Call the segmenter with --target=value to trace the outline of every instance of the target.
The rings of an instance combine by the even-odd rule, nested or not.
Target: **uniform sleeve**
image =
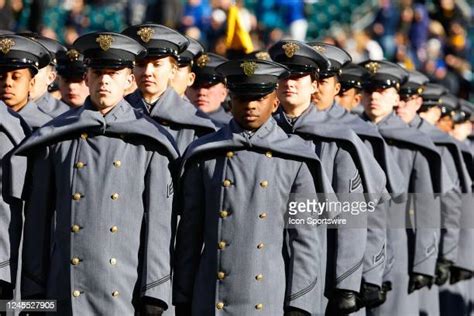
[[[155,152],[152,157],[149,165],[146,177],[146,187],[144,195],[146,210],[146,228],[147,232],[145,258],[144,277],[142,286],[142,296],[157,299],[169,305],[171,297],[171,258],[172,226],[173,190],[173,182],[168,158]]]
[[[305,224],[288,227],[289,259],[287,263],[287,292],[286,307],[298,308],[313,314],[320,312],[316,297],[321,295],[320,291],[323,283],[324,273],[321,269],[323,257],[320,255],[323,244],[317,231],[318,227]],[[316,198],[316,193],[315,182],[319,179],[314,179],[307,165],[303,163],[300,168],[292,188],[292,195],[311,198],[312,197]]]
[[[452,178],[454,184],[454,188],[441,196],[441,234],[439,255],[443,258],[450,261],[455,262],[457,257],[459,236],[460,230],[461,220],[462,200],[460,182],[455,163],[448,151],[444,149],[442,158],[450,177]]]
[[[350,205],[350,212],[345,212],[341,213],[341,218],[347,218],[346,225],[340,225],[337,229],[336,233],[337,237],[336,247],[335,287],[339,289],[350,290],[359,292],[362,279],[363,261],[367,240],[367,212],[357,212],[357,210],[361,210],[360,206],[366,203],[364,195],[364,190],[360,174],[355,164],[351,155],[341,147],[337,153],[335,160],[333,186],[340,202],[345,203]]]
[[[182,204],[182,215],[178,226],[176,242],[174,268],[173,291],[173,304],[191,304],[195,279],[199,265],[203,243],[204,217],[204,185],[199,165],[198,163],[189,165],[181,180],[182,188],[180,192],[179,198]]]
[[[54,168],[52,161],[48,154],[50,148],[46,148],[44,152],[29,158],[29,165],[25,190],[25,216],[23,242],[22,257],[21,292],[22,298],[45,295],[51,248],[51,239],[52,219],[55,208],[55,194],[56,196]]]
[[[415,231],[415,246],[413,264],[413,272],[431,276],[435,276],[435,266],[437,261],[441,219],[440,208],[440,198],[436,196],[433,191],[433,186],[429,163],[426,157],[419,152],[417,152],[414,159],[414,166],[411,177],[410,186],[410,192],[413,199],[413,209],[409,209],[409,216],[414,217]]]

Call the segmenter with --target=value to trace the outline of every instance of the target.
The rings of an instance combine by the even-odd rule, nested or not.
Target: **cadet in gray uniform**
[[[194,60],[197,56],[201,55],[204,51],[204,47],[196,40],[187,36],[185,37],[189,40],[189,45],[186,50],[179,54],[177,60],[177,64],[178,68],[171,82],[171,86],[175,89],[178,94],[186,100],[189,101],[185,94],[186,90],[193,85],[196,75],[193,71]]]
[[[49,64],[45,65],[40,65],[39,70],[35,77],[36,77],[35,83],[31,89],[29,99],[36,103],[40,111],[54,118],[70,109],[64,102],[53,97],[51,93],[48,92],[48,87],[56,80],[57,74],[56,70],[57,60],[57,54],[60,52],[65,52],[66,48],[57,41],[40,35],[35,33],[26,32],[18,34],[38,42],[46,48],[51,56]]]
[[[339,82],[341,86],[340,90],[338,94],[335,98],[335,102],[345,109],[349,112],[355,112],[358,107],[361,106],[360,104],[362,97],[362,84],[361,77],[364,72],[365,74],[365,69],[357,64],[352,63],[348,63],[341,68],[341,72],[339,78]]]
[[[178,228],[175,259],[173,300],[179,315],[309,315],[317,312],[316,291],[321,290],[316,284],[325,276],[320,274],[321,258],[318,254],[322,242],[313,228],[298,225],[286,227],[287,205],[293,193],[314,197],[316,193],[331,193],[330,184],[315,153],[298,136],[289,136],[279,128],[271,115],[277,108],[278,102],[275,91],[278,78],[286,74],[288,69],[278,63],[256,60],[228,61],[216,69],[227,77],[227,85],[231,94],[233,118],[229,124],[215,133],[203,137],[191,144],[185,156],[180,199],[184,204],[182,217]]]
[[[398,88],[406,81],[408,75],[406,71],[396,64],[384,61],[369,61],[362,64],[368,71],[369,75],[364,82],[364,94],[363,103],[365,112],[363,117],[368,121],[373,122],[387,142],[401,170],[405,184],[405,192],[411,193],[407,203],[398,201],[391,202],[388,212],[387,235],[387,261],[384,274],[384,281],[391,283],[393,290],[388,294],[386,302],[379,307],[372,310],[376,315],[397,314],[413,315],[418,313],[418,290],[426,286],[431,286],[434,278],[438,251],[440,218],[440,206],[435,194],[439,192],[444,193],[446,188],[450,188],[449,183],[443,184],[441,176],[441,159],[434,145],[429,138],[422,133],[409,127],[394,114],[393,109],[399,102]]]
[[[21,196],[26,165],[26,160],[22,157],[15,157],[11,159],[12,164],[10,164],[10,153],[24,138],[30,134],[29,128],[19,115],[10,109],[2,102],[0,102],[0,161],[2,170],[0,180],[0,192],[2,192],[0,200],[0,300],[9,300],[13,298],[13,291],[15,287],[17,274],[18,254],[22,225],[22,207]],[[15,173],[11,173],[11,167],[15,168]]]
[[[138,59],[134,72],[138,86],[137,90],[125,98],[133,106],[142,110],[167,129],[177,144],[180,154],[183,154],[188,145],[197,138],[208,133],[215,131],[216,127],[207,115],[182,98],[173,88],[170,84],[177,70],[177,61],[179,54],[183,52],[189,44],[188,39],[179,33],[162,25],[152,24],[143,24],[126,28],[122,33],[135,39],[147,49],[147,53]]]
[[[319,72],[320,76],[317,93],[313,95],[313,99],[320,100],[318,109],[322,109],[328,114],[329,122],[339,125],[343,125],[350,128],[359,136],[385,173],[387,179],[386,188],[394,199],[401,199],[404,192],[403,180],[399,178],[401,172],[396,161],[387,145],[375,126],[348,112],[352,108],[357,105],[356,100],[356,90],[362,92],[362,82],[367,73],[366,69],[358,65],[347,64],[348,55],[340,49],[334,46],[318,42],[313,48],[323,53],[331,62],[331,67]],[[388,202],[381,202],[376,207],[375,211],[367,214],[367,245],[364,256],[361,290],[361,305],[372,308],[383,303],[389,285],[382,282],[382,277],[385,266],[386,250],[386,227]],[[337,92],[352,90],[351,94],[352,98],[345,97],[350,104],[346,110],[337,102],[331,101],[331,96]],[[343,64],[348,65],[340,68]]]
[[[78,107],[83,105],[87,96],[89,95],[89,90],[85,82],[85,77],[86,68],[84,64],[84,56],[74,49],[71,49],[65,52],[59,52],[57,55],[57,62],[58,84],[61,95],[61,101],[68,105],[70,107]]]
[[[170,277],[171,273],[172,206],[173,190],[171,167],[178,155],[165,130],[143,113],[130,106],[123,98],[124,91],[133,83],[132,69],[135,59],[144,49],[139,43],[124,35],[110,32],[88,33],[74,41],[74,48],[85,55],[87,70],[86,80],[91,92],[83,107],[72,109],[41,128],[17,148],[17,155],[27,155],[29,162],[29,180],[25,189],[25,215],[22,276],[22,298],[45,298],[57,300],[58,315],[132,315],[139,311],[147,315],[159,315],[169,307],[171,295]]]
[[[327,69],[330,65],[328,59],[308,45],[300,42],[287,40],[279,42],[270,48],[269,53],[273,60],[284,64],[290,68],[291,74],[289,78],[281,80],[277,91],[281,105],[275,116],[278,123],[287,133],[299,135],[311,142],[314,149],[320,158],[336,192],[341,199],[358,201],[373,200],[378,202],[385,187],[386,180],[383,171],[373,157],[366,149],[362,142],[353,131],[346,129],[342,130],[333,124],[328,124],[329,116],[325,113],[316,111],[315,106],[311,101],[311,96],[317,89],[317,82],[318,70]],[[352,312],[358,309],[357,294],[360,290],[363,261],[367,236],[367,213],[362,213],[350,219],[356,225],[351,225],[353,229],[342,227],[336,230],[329,230],[326,284],[319,285],[326,289],[326,296],[330,298],[328,313],[345,312]],[[365,188],[368,194],[365,198],[362,194]],[[322,300],[323,310],[326,302]]]
[[[0,37],[0,99],[14,111],[19,113],[29,126],[33,130],[43,125],[52,119],[53,117],[41,111],[36,103],[28,99],[29,93],[33,87],[36,79],[35,76],[38,72],[38,69],[50,63],[50,55],[44,46],[30,39],[17,35],[4,35]]]
[[[197,58],[193,68],[196,78],[193,85],[187,90],[186,94],[193,105],[204,112],[219,126],[226,125],[232,117],[230,114],[226,112],[222,105],[222,103],[226,101],[227,95],[227,89],[225,85],[224,77],[216,73],[215,69],[221,64],[228,60],[227,59],[218,55],[211,53],[204,53]]]
[[[443,284],[449,279],[449,269],[457,259],[459,235],[459,229],[461,226],[462,202],[462,194],[466,194],[470,195],[471,189],[469,174],[463,162],[461,151],[455,140],[451,137],[440,130],[417,115],[417,111],[421,108],[423,101],[421,95],[425,85],[429,79],[421,73],[414,71],[409,72],[408,80],[400,87],[400,100],[396,110],[397,115],[406,123],[410,126],[416,128],[430,137],[438,149],[449,176],[455,185],[453,189],[441,197],[441,237],[440,241],[435,284],[430,289],[424,288],[420,290],[420,313],[424,313],[430,315],[440,315],[438,286]]]

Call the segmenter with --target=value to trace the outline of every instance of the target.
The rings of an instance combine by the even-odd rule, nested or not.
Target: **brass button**
[[[79,232],[80,230],[80,226],[78,225],[74,225],[71,227],[71,231],[75,233]]]
[[[226,157],[228,158],[232,158],[234,156],[234,152],[230,151],[226,153]]]
[[[225,249],[226,245],[227,245],[225,241],[220,241],[218,244],[218,248],[222,250]]]
[[[112,294],[113,297],[118,297],[120,293],[118,292],[120,291],[113,291]]]
[[[220,217],[222,218],[226,218],[229,214],[230,213],[226,210],[223,210],[219,212]]]
[[[110,229],[111,232],[114,233],[118,231],[118,227],[116,226],[112,226]]]
[[[84,163],[79,161],[79,162],[76,163],[75,166],[77,169],[80,169],[84,167],[86,165]]]
[[[263,275],[261,274],[257,274],[259,275],[256,275],[255,279],[258,281],[261,281],[263,279]]]
[[[76,257],[75,257],[71,259],[71,264],[74,265],[78,265],[80,263],[80,259]]]
[[[223,186],[225,187],[229,187],[232,183],[231,180],[227,179],[226,178],[223,182]]]
[[[79,297],[81,293],[79,290],[74,290],[72,294],[74,298],[75,297]]]
[[[219,302],[216,304],[216,308],[220,310],[224,308],[224,303],[223,302]]]
[[[83,139],[86,140],[88,138],[88,134],[87,133],[83,133],[79,136]]]
[[[267,213],[263,212],[264,213],[259,214],[259,218],[261,219],[265,219],[267,217]]]
[[[79,193],[75,193],[72,197],[73,200],[78,201],[81,199],[82,195]]]
[[[117,259],[115,258],[111,258],[109,262],[110,262],[111,265],[116,265],[117,263]]]
[[[415,214],[415,213],[414,209],[410,209],[409,211],[409,215],[412,216]]]
[[[217,277],[219,280],[223,280],[225,277],[225,273],[223,272],[219,272],[217,273]]]
[[[258,310],[262,310],[263,308],[263,304],[260,303],[260,304],[255,305],[255,308]]]
[[[264,248],[264,243],[260,243],[257,245],[257,249],[261,249]]]
[[[266,157],[271,158],[272,158],[272,152],[271,151],[267,151],[265,154]]]
[[[119,194],[118,193],[114,193],[111,195],[111,199],[113,200],[117,200],[119,198]]]
[[[113,166],[118,168],[119,167],[121,166],[121,161],[119,160],[117,160],[113,162]]]
[[[264,180],[260,182],[260,185],[262,188],[266,188],[268,185],[268,181],[266,180]]]

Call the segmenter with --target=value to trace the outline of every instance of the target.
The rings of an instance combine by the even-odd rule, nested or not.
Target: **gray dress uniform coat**
[[[11,110],[2,102],[0,102],[0,160],[1,164],[0,175],[1,196],[0,203],[0,281],[9,283],[14,287],[16,282],[18,255],[22,226],[22,209],[21,194],[24,182],[24,177],[26,169],[26,159],[23,157],[11,157],[11,152],[30,132],[26,124],[19,115]],[[12,166],[16,172],[12,174]]]
[[[436,148],[429,138],[415,129],[410,128],[393,112],[376,125],[387,142],[402,172],[402,176],[405,181],[406,192],[415,194],[410,196],[407,203],[392,202],[388,211],[388,228],[387,232],[388,244],[387,252],[388,258],[384,274],[384,281],[391,281],[393,290],[387,294],[387,301],[381,306],[373,310],[376,315],[397,314],[404,314],[411,315],[418,312],[418,292],[408,294],[409,277],[412,272],[430,276],[434,276],[438,251],[440,219],[440,205],[435,193],[444,193],[452,188],[452,184],[446,177],[442,178],[443,170],[441,160]],[[405,229],[406,225],[411,228]]]
[[[409,125],[419,130],[429,136],[439,151],[444,165],[455,186],[455,187],[441,197],[441,236],[439,248],[439,256],[453,262],[457,262],[459,236],[461,224],[462,206],[463,194],[469,196],[471,191],[471,181],[467,170],[463,162],[462,154],[458,145],[454,139],[434,126],[425,121],[417,115]],[[420,311],[434,316],[440,314],[438,286],[434,284],[431,289],[424,288],[420,292]]]
[[[64,113],[70,109],[70,108],[67,104],[62,101],[55,98],[48,92],[46,92],[40,97],[34,101],[37,105],[40,111],[54,118]]]
[[[278,110],[275,117],[280,126],[288,133],[296,134],[313,143],[314,148],[320,159],[336,193],[343,196],[345,200],[352,198],[359,201],[375,201],[384,200],[388,198],[384,193],[386,181],[383,171],[373,157],[366,149],[361,140],[351,130],[342,130],[336,126],[326,123],[329,119],[326,113],[316,111],[314,105],[310,104],[307,109],[296,121],[293,125],[288,121],[282,109]],[[329,231],[328,246],[326,295],[330,295],[330,291],[334,288],[350,290],[359,292],[361,283],[363,262],[367,237],[367,213],[362,213],[355,217],[351,218],[351,222],[357,219],[356,228],[341,228]],[[367,192],[366,197],[361,194]]]
[[[60,315],[132,315],[141,297],[151,297],[170,304],[170,257],[173,185],[170,167],[178,155],[164,129],[123,100],[105,116],[94,110],[88,98],[83,107],[71,110],[39,129],[16,150],[18,155],[27,155],[31,164],[30,179],[25,191],[25,214],[22,280],[22,297],[41,296],[58,300],[58,311]]]
[[[333,193],[317,157],[308,145],[296,136],[288,136],[278,126],[275,120],[271,118],[250,137],[232,120],[229,125],[192,143],[185,155],[181,199],[184,204],[182,217],[178,228],[175,258],[173,302],[177,304],[192,304],[193,315],[283,315],[284,307],[291,306],[311,313],[320,312],[321,287],[317,286],[325,276],[322,267],[323,254],[316,226],[296,225],[286,229],[287,207],[294,193],[317,199],[316,193]]]
[[[39,109],[38,105],[33,101],[29,101],[18,113],[26,122],[30,128],[30,129],[34,131],[40,127],[44,125],[53,119],[53,116],[46,113]]]
[[[138,89],[133,93],[127,96],[126,99],[132,106],[143,111],[156,121],[165,127],[172,136],[176,143],[180,154],[182,155],[189,144],[197,138],[209,133],[214,132],[217,128],[216,126],[205,113],[197,109],[191,104],[178,95],[174,89],[169,87],[152,106],[146,103],[143,99]]]
[[[400,177],[401,172],[396,161],[392,155],[388,146],[376,128],[372,123],[364,121],[358,116],[350,113],[335,102],[326,112],[334,124],[339,124],[349,127],[359,136],[385,173],[387,180],[386,188],[393,199],[401,199],[404,192],[404,186],[403,181]],[[365,282],[381,286],[385,264],[386,253],[386,227],[388,202],[382,202],[376,206],[376,211],[368,214],[367,222],[368,228],[368,236],[366,250],[364,257],[364,261],[363,278]]]

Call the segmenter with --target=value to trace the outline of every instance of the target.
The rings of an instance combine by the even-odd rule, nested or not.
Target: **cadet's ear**
[[[356,106],[361,103],[362,98],[362,94],[360,93],[356,93],[353,99],[353,106]]]
[[[132,85],[135,80],[135,77],[131,70],[129,74],[127,77],[127,84],[126,89],[129,89]]]
[[[57,74],[55,70],[53,69],[55,68],[50,68],[48,73],[47,80],[48,86],[54,82],[57,76]],[[49,66],[47,67],[51,67],[53,66]]]
[[[188,78],[187,87],[188,87],[192,86],[195,80],[196,76],[197,75],[193,72],[191,72],[188,74]]]
[[[29,90],[30,92],[33,88],[35,84],[35,80],[36,81],[35,77],[32,77],[29,83]]]
[[[339,93],[341,89],[341,85],[338,81],[335,85],[335,92],[334,96],[337,96]]]
[[[272,106],[272,113],[275,113],[279,106],[280,102],[278,98],[277,97],[276,92],[274,92],[274,100]]]
[[[318,82],[317,80],[313,80],[311,84],[311,93],[312,95],[316,93],[318,89]]]

